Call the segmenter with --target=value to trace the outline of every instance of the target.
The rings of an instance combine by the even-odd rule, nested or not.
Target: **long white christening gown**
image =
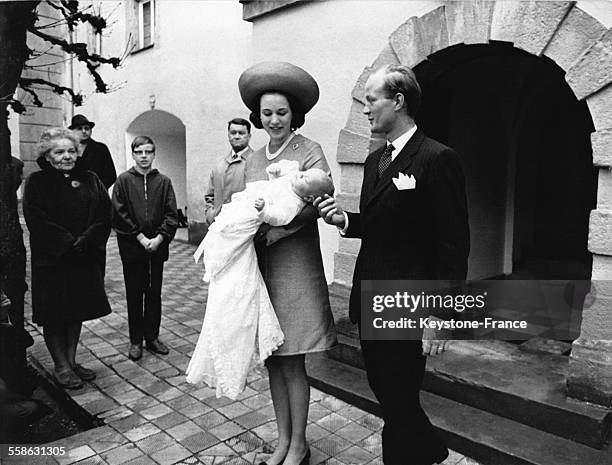
[[[304,208],[305,202],[293,192],[285,166],[281,177],[268,181],[259,181],[248,183],[245,191],[234,194],[230,203],[224,205],[194,255],[196,263],[203,253],[205,272],[204,280],[209,282],[208,299],[201,333],[186,372],[188,382],[195,384],[203,381],[216,388],[216,397],[226,396],[235,399],[244,389],[249,370],[257,363],[261,363],[283,343],[284,338],[259,269],[253,239],[260,225],[265,222],[273,226],[282,226],[287,224]],[[265,208],[260,213],[254,208],[255,198],[264,198]]]

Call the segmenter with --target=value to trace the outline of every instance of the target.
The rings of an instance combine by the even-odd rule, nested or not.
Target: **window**
[[[102,32],[100,31],[98,32],[94,32],[94,46],[93,50],[99,55],[103,55],[102,44]]]
[[[138,2],[138,48],[141,49],[146,48],[153,45],[154,41],[155,21],[154,20],[155,15],[154,8],[154,0],[142,0]]]

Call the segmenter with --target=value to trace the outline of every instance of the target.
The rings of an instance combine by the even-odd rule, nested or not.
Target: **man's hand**
[[[425,327],[423,332],[422,341],[423,351],[423,355],[429,356],[433,356],[438,355],[444,352],[447,348],[449,340],[443,339],[439,339],[439,335],[435,328]],[[437,319],[434,317],[430,317],[430,319]]]
[[[259,198],[254,201],[254,206],[258,211],[262,211],[265,205],[265,201],[263,198]]]
[[[314,207],[317,208],[320,217],[323,218],[326,223],[342,228],[345,226],[345,220],[344,211],[337,202],[335,198],[326,194],[322,197],[318,197],[313,203]]]
[[[4,292],[0,290],[0,326],[12,327],[12,322],[11,322],[9,310],[10,310],[12,304],[9,298]]]

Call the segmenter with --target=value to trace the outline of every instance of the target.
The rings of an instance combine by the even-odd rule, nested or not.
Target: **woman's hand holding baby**
[[[270,177],[272,179],[280,177],[281,173],[281,165],[278,163],[273,163],[266,168],[266,171]]]

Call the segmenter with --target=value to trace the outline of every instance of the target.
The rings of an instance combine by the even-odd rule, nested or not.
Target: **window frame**
[[[138,46],[137,50],[142,50],[151,47],[155,44],[155,0],[137,0],[138,7],[137,10],[138,34]],[[150,7],[150,23],[149,27],[150,31],[150,43],[145,45],[144,40],[144,34],[145,30],[144,25],[144,5],[149,3]]]

